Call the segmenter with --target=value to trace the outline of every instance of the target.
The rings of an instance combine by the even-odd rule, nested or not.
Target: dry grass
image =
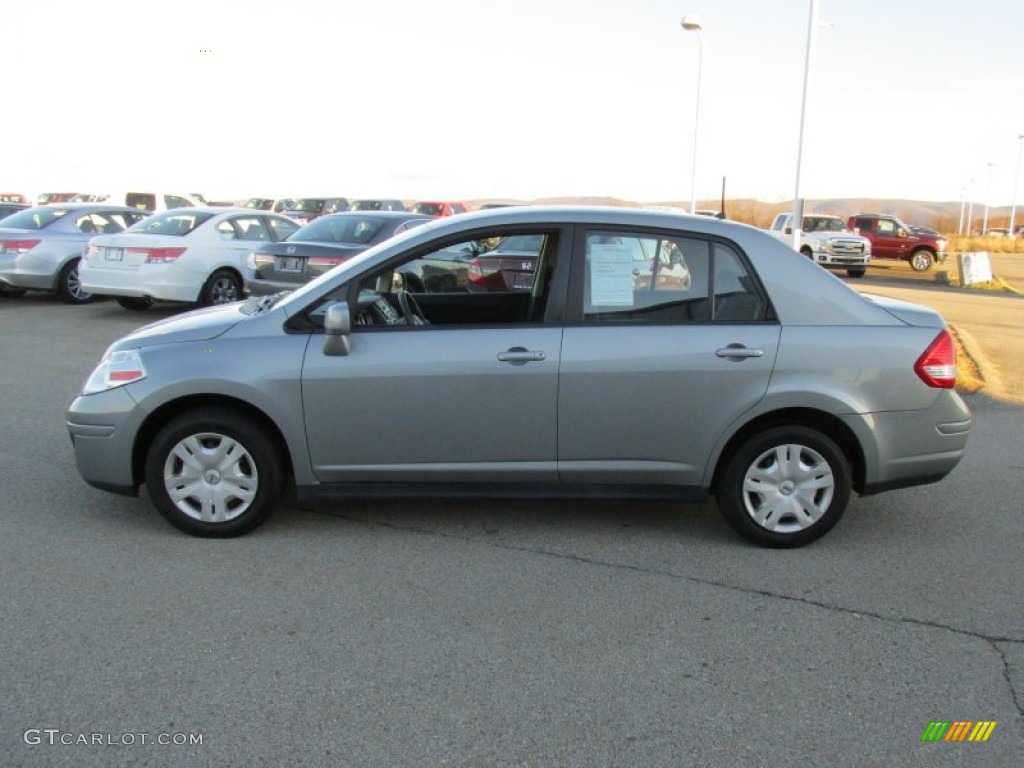
[[[971,394],[976,393],[984,388],[985,383],[981,376],[980,371],[977,365],[967,352],[956,330],[951,328],[956,348],[957,358],[957,373],[955,389],[962,394]]]
[[[971,237],[952,235],[949,238],[948,250],[953,253],[983,252],[1008,253],[1017,253],[1024,254],[1024,238],[992,237]]]

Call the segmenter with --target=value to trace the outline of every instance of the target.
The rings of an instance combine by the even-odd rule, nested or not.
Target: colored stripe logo
[[[957,742],[969,741],[974,742],[984,742],[988,740],[997,725],[997,721],[931,721],[924,731],[920,740],[924,742],[950,741]]]

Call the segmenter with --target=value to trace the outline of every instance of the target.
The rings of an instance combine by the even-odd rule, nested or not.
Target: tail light
[[[914,366],[914,371],[924,383],[931,387],[938,388],[951,389],[955,387],[957,369],[955,344],[949,331],[944,328],[917,360]]]
[[[83,255],[86,260],[90,260],[99,255],[101,251],[101,247],[96,245],[88,244],[84,250]]]
[[[247,266],[256,270],[267,267],[273,264],[274,260],[274,255],[262,252],[250,252],[247,258]]]
[[[179,246],[173,248],[127,248],[126,251],[128,255],[141,255],[145,257],[145,263],[150,264],[163,264],[175,262],[187,249]]]
[[[31,250],[41,242],[36,238],[35,240],[0,240],[0,252],[7,254],[16,254],[25,253]]]
[[[477,284],[485,284],[489,273],[485,273],[484,268],[479,258],[474,258],[469,263],[467,267],[467,281]]]

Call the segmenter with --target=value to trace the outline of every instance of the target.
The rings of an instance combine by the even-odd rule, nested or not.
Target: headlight
[[[112,352],[108,351],[84,384],[81,394],[88,395],[114,388],[143,379],[147,375],[138,349],[129,349]]]

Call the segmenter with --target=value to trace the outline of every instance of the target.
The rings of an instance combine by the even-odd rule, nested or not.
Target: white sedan
[[[151,216],[117,235],[98,236],[91,239],[79,266],[79,274],[83,289],[96,295],[111,295],[126,309],[145,309],[155,300],[190,302],[205,306],[231,302],[242,298],[243,270],[248,253],[261,243],[282,241],[298,229],[298,224],[286,216],[250,209],[205,207],[175,209]]]

